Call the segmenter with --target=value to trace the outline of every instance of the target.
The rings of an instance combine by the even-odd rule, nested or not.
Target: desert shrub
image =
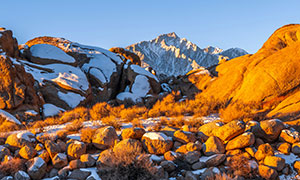
[[[67,139],[67,135],[69,134],[68,131],[63,129],[64,130],[60,130],[56,132],[57,138],[58,139],[60,139],[64,141]]]
[[[162,123],[162,125],[166,125],[168,126],[180,128],[184,125],[185,121],[183,116],[179,116],[177,117],[173,117],[168,119],[164,117],[160,119]]]
[[[76,120],[86,121],[90,119],[90,117],[89,110],[87,108],[83,107],[77,107],[72,110],[64,112],[59,119],[59,123],[62,124],[68,122],[70,122]]]
[[[17,171],[21,170],[25,171],[26,169],[25,164],[25,160],[18,158],[14,158],[8,161],[5,161],[0,164],[0,173],[6,175],[14,175]]]
[[[144,128],[142,124],[142,123],[141,119],[137,118],[134,118],[131,122],[133,127],[137,127]]]
[[[110,168],[100,168],[100,175],[102,179],[119,180],[126,180],[130,179],[143,180],[153,180],[158,178],[155,175],[156,169],[151,163],[147,157],[147,156],[139,153],[141,149],[137,150],[140,148],[134,147],[126,147],[128,148],[123,150],[125,151],[120,151],[115,153],[109,154],[110,158]]]
[[[230,174],[242,176],[246,178],[254,178],[256,174],[255,172],[251,172],[251,165],[249,164],[249,160],[245,157],[241,155],[237,155],[230,157],[230,158],[228,162],[229,170]]]
[[[109,117],[105,117],[101,119],[102,124],[110,126],[112,126],[116,129],[119,130],[121,127],[121,123],[119,119],[114,116],[107,116]]]
[[[82,119],[77,119],[73,121],[66,125],[65,130],[69,132],[74,133],[78,132],[83,126],[83,122]]]
[[[92,140],[95,133],[97,129],[91,128],[87,127],[89,128],[85,128],[81,130],[81,141],[87,143],[92,143]]]
[[[171,112],[175,112],[173,110],[173,108],[175,104],[175,97],[174,93],[172,93],[168,95],[162,100],[158,100],[150,110],[149,109],[148,116],[151,117],[167,116],[171,116],[173,113]]]
[[[102,103],[98,103],[93,106],[90,110],[90,114],[92,119],[95,120],[100,120],[102,118],[106,117],[110,115],[109,113],[110,113],[111,106],[105,102],[100,102]]]
[[[120,113],[121,111],[125,109],[125,106],[124,105],[120,105],[120,106],[113,107],[109,107],[109,110],[110,114],[108,115],[116,117],[117,118],[121,118]]]
[[[1,116],[0,117],[0,132],[7,132],[12,131],[19,130],[21,129],[21,125],[19,125],[10,121],[7,121],[5,117]]]
[[[5,122],[1,123],[0,128],[0,132],[6,132],[20,130],[21,128],[21,126],[9,121],[3,121]]]
[[[131,121],[136,118],[138,118],[142,116],[147,110],[148,109],[144,107],[140,107],[134,106],[132,107],[123,109],[120,113],[120,115],[121,119],[125,119],[125,120],[130,122]]]

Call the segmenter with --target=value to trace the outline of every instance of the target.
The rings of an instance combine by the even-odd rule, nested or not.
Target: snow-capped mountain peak
[[[140,58],[142,62],[143,67],[151,66],[158,74],[175,75],[173,76],[181,75],[185,74],[196,67],[208,67],[213,65],[218,64],[220,55],[229,57],[227,58],[232,60],[232,58],[247,54],[247,52],[243,50],[238,48],[234,48],[224,51],[219,48],[210,46],[204,49],[199,48],[198,46],[185,38],[181,38],[174,32],[166,34],[163,34],[152,40],[148,41],[144,41],[129,46],[126,48],[137,54]]]

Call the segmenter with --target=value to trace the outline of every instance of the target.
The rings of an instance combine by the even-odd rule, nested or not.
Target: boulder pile
[[[201,126],[196,133],[173,128],[168,128],[175,130],[167,133],[151,131],[141,128],[133,127],[124,129],[119,133],[111,126],[107,126],[97,129],[90,144],[76,139],[63,138],[57,135],[46,141],[39,137],[43,134],[33,134],[29,132],[22,132],[10,135],[2,146],[0,155],[2,163],[14,159],[19,158],[26,162],[26,167],[13,172],[14,174],[1,172],[2,177],[10,175],[16,178],[20,176],[25,179],[58,178],[92,179],[96,178],[90,172],[86,172],[86,168],[97,167],[99,178],[110,169],[117,168],[115,162],[122,161],[128,161],[127,157],[134,155],[137,159],[142,158],[143,162],[154,168],[151,172],[154,178],[165,179],[171,178],[182,179],[213,179],[219,176],[224,176],[236,179],[252,178],[276,179],[280,177],[294,177],[300,170],[300,158],[296,156],[300,154],[300,133],[278,119],[272,119],[259,122],[253,121],[246,122],[240,121],[232,121],[226,124],[213,121]]]

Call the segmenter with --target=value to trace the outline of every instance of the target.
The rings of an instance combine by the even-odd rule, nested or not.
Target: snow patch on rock
[[[61,112],[63,112],[66,111],[62,108],[56,106],[52,104],[44,104],[43,107],[43,111],[44,117],[54,116],[60,113]]]
[[[76,106],[80,104],[81,101],[85,100],[85,97],[84,97],[79,94],[78,94],[71,92],[66,93],[60,92],[58,92],[58,94],[59,98],[67,103],[71,108],[75,108]]]
[[[1,116],[7,120],[8,121],[15,123],[19,125],[21,125],[21,122],[12,115],[9,113],[5,111],[0,109],[0,116]]]
[[[47,44],[38,44],[31,46],[30,50],[32,55],[32,56],[47,59],[51,59],[63,62],[64,63],[74,63],[76,62],[74,58],[71,56],[67,54],[62,50],[59,48],[58,47]]]

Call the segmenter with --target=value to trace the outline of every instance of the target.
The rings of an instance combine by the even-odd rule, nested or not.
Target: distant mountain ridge
[[[173,76],[183,75],[193,69],[196,69],[200,67],[209,67],[218,64],[220,56],[226,56],[230,59],[244,55],[248,54],[245,50],[238,48],[232,48],[225,51],[219,48],[210,46],[204,49],[199,48],[198,46],[185,38],[178,37],[176,33],[173,32],[171,33],[161,35],[154,39],[149,41],[144,41],[125,47],[138,55],[141,59],[142,63],[142,67],[151,66],[158,74],[175,75]]]

